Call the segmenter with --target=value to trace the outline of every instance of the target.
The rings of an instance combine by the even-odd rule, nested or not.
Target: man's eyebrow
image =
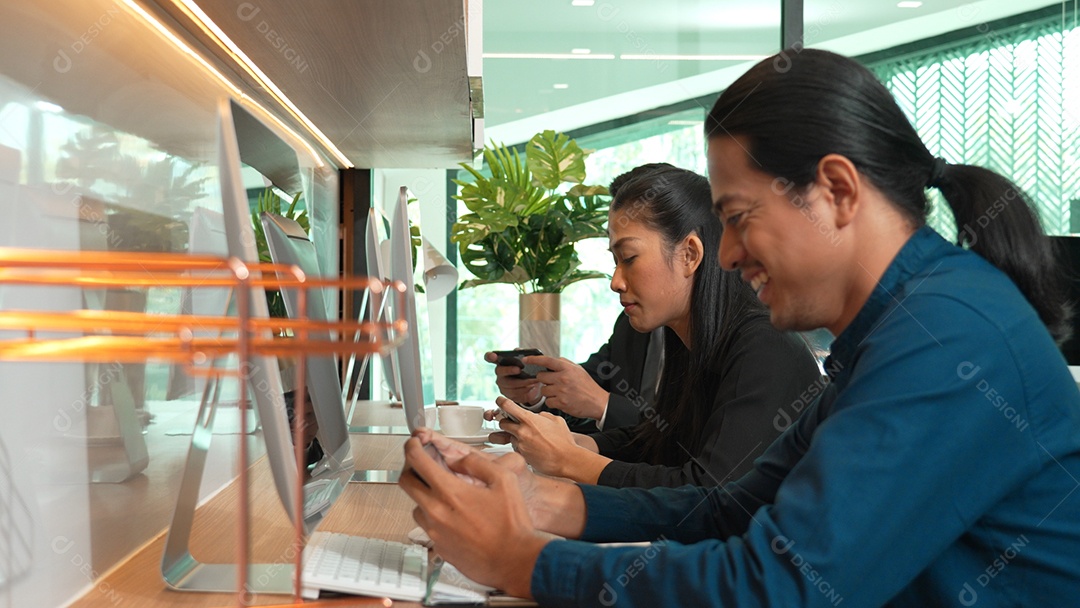
[[[713,208],[714,212],[721,212],[724,205],[736,200],[747,200],[743,196],[733,193],[726,194],[723,194],[716,198],[713,203]]]

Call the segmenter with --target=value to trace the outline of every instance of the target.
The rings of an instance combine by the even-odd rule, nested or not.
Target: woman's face
[[[662,235],[634,218],[634,206],[630,204],[610,214],[608,223],[609,245],[616,265],[609,288],[617,293],[632,326],[639,332],[648,332],[661,326],[672,327],[687,344],[690,304],[694,274],[701,257],[692,252],[694,245],[687,241],[694,240],[700,249],[700,242],[694,234],[675,246],[673,252],[666,251]]]

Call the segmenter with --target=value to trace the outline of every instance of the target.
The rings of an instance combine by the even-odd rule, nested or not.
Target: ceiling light
[[[921,7],[923,3],[920,1],[902,1],[897,3],[897,8],[917,8]]]
[[[704,124],[704,120],[692,120],[678,119],[668,120],[668,125],[679,126],[700,126]]]
[[[59,113],[63,112],[63,108],[56,104],[42,100],[37,101],[33,104],[37,109],[46,112],[55,113]]]
[[[610,59],[615,59],[614,54],[587,54],[561,53],[483,53],[483,59]]]
[[[628,60],[674,60],[697,61],[732,61],[755,60],[764,59],[768,55],[749,55],[743,54],[739,55],[731,54],[707,55],[676,55],[654,54],[622,54],[619,59]]]
[[[179,50],[195,60],[206,72],[211,74],[229,90],[237,100],[241,101],[246,108],[278,126],[285,133],[308,152],[316,165],[320,167],[325,166],[321,156],[317,153],[308,140],[303,138],[279,118],[238,88],[234,83],[219,72],[201,55],[133,0],[122,0],[124,5],[169,41]]]
[[[596,0],[572,0],[572,6],[593,6]]]
[[[555,89],[568,89],[569,85],[565,83],[557,83],[553,85],[554,90]]]
[[[239,98],[242,94],[239,88],[217,70],[204,58],[189,46],[133,0],[123,0],[124,4],[168,40],[177,48],[198,62],[205,70],[213,75],[235,95]]]
[[[571,50],[572,55],[573,54],[589,54],[591,53],[591,49],[585,48],[575,48]]]

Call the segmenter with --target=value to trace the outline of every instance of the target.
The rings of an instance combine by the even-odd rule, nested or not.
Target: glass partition
[[[0,246],[86,251],[187,252],[197,224],[220,230],[222,177],[218,172],[218,114],[221,100],[236,96],[237,89],[156,31],[131,4],[103,0],[0,3],[0,210]],[[0,606],[62,606],[84,593],[86,603],[111,605],[125,601],[100,576],[162,532],[171,517],[198,407],[198,393],[177,387],[177,368],[151,361],[144,363],[42,363],[0,362],[0,386],[4,386],[0,431],[0,537],[6,559],[0,561]],[[0,310],[101,309],[171,314],[181,312],[184,294],[177,288],[80,289],[0,286]],[[303,154],[298,165],[321,261],[332,275],[338,269],[337,171]],[[253,459],[263,451],[253,420],[218,416],[200,496],[209,497],[237,474],[237,442],[248,441]],[[225,253],[222,233],[219,242],[202,252]]]

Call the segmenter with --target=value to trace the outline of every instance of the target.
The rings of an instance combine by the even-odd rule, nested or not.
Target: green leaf
[[[538,191],[534,188],[523,189],[517,184],[501,179],[492,179],[463,186],[460,194],[454,197],[464,202],[469,210],[487,221],[498,221],[506,225],[515,225],[517,219],[534,201],[537,192],[542,196],[542,191]]]
[[[540,214],[546,214],[550,209],[553,203],[561,199],[561,196],[557,194],[552,194],[552,195],[541,198],[533,202],[522,211],[522,215],[526,215],[528,216]]]
[[[557,188],[560,183],[571,183],[580,184],[584,182],[586,170],[584,162],[586,154],[574,141],[564,134],[551,130],[547,130],[534,136],[528,143],[526,149],[527,165],[533,176],[533,182],[551,190]]]
[[[310,233],[310,224],[306,209],[297,211],[298,204],[302,196],[302,191],[294,195],[287,208],[283,208],[282,199],[268,186],[259,195],[251,219],[259,258],[261,262],[271,263],[272,260],[260,216],[264,212],[270,212],[296,221],[306,233]],[[271,316],[278,317],[286,316],[283,301],[280,293],[275,291],[267,291],[267,301]]]
[[[567,204],[570,210],[569,214],[570,226],[567,230],[567,237],[569,242],[574,242],[590,238],[603,238],[607,236],[606,223],[607,225],[608,201],[597,196],[587,196],[576,200],[567,197]]]
[[[608,188],[604,186],[588,186],[579,183],[569,189],[566,194],[570,197],[593,197],[599,195],[610,195]]]
[[[479,170],[467,164],[460,165],[472,177],[454,181],[461,189],[454,198],[463,202],[468,210],[451,227],[451,241],[458,245],[462,265],[477,278],[461,283],[462,288],[492,283],[511,283],[521,291],[557,292],[576,280],[607,276],[602,273],[577,271],[580,263],[574,244],[585,238],[606,237],[608,191],[605,187],[585,185],[585,157],[589,154],[564,134],[546,131],[537,135],[526,145],[525,158],[515,149],[492,143],[484,149],[485,169]],[[573,185],[566,192],[558,192],[563,184]]]
[[[478,242],[487,237],[491,230],[490,226],[480,221],[475,214],[468,214],[461,217],[459,221],[453,224],[451,231],[451,241],[463,248]]]
[[[582,280],[595,279],[599,279],[603,278],[610,279],[610,276],[601,272],[576,270],[567,275],[561,280],[553,286],[553,293],[561,293],[567,287],[572,284]]]

